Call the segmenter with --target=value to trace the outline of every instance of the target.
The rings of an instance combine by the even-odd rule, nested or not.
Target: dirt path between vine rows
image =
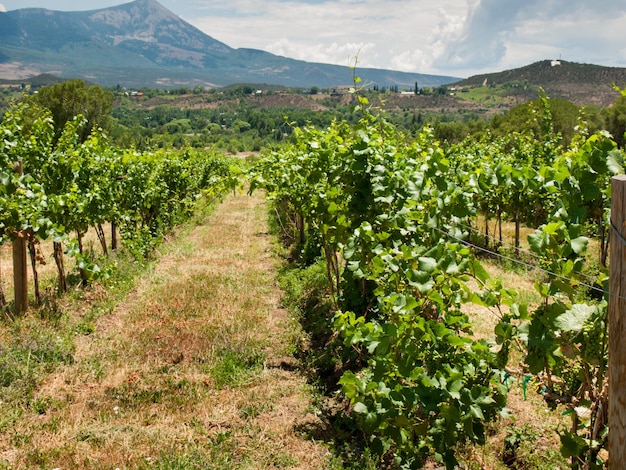
[[[1,442],[0,457],[16,468],[99,468],[319,469],[328,468],[330,456],[325,446],[307,437],[307,431],[320,425],[313,404],[312,393],[291,354],[301,332],[287,311],[280,306],[280,291],[276,282],[278,262],[272,250],[272,240],[267,231],[265,205],[261,195],[230,194],[206,220],[199,220],[195,227],[169,241],[158,263],[140,280],[132,294],[114,310],[99,317],[93,324],[93,332],[78,337],[73,362],[54,371],[37,391],[43,408],[17,420],[14,436],[28,436],[28,446]]]

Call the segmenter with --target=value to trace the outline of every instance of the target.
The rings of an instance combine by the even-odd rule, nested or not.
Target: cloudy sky
[[[358,66],[465,77],[480,73],[494,72],[526,65],[542,59],[558,59],[609,66],[626,67],[626,0],[276,0],[159,0],[162,5],[214,38],[236,48],[245,47],[260,49],[292,58],[343,65],[354,65],[354,59],[358,54]],[[31,7],[42,7],[54,10],[72,11],[104,8],[129,2],[122,0],[0,0],[0,11]]]

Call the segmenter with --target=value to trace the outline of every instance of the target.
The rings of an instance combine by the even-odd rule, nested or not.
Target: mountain
[[[513,94],[524,98],[526,94],[529,99],[537,98],[537,91],[539,87],[543,88],[549,97],[566,99],[578,105],[595,104],[601,106],[608,106],[613,103],[618,95],[613,88],[614,84],[623,88],[626,84],[626,68],[608,67],[590,64],[583,64],[559,60],[543,60],[523,67],[495,73],[478,75],[462,80],[451,85],[456,87],[467,88],[486,86],[507,89]]]
[[[294,60],[253,49],[235,49],[215,39],[189,24],[154,0],[138,0],[114,7],[82,12],[63,12],[37,8],[27,8],[0,13],[0,78],[24,78],[42,73],[49,73],[69,78],[81,78],[103,85],[113,86],[119,84],[129,87],[160,86],[223,86],[234,83],[268,83],[296,87],[333,87],[352,84],[352,70],[348,67]],[[385,86],[414,87],[416,81],[422,86],[436,87],[459,79],[453,77],[400,72],[388,70],[363,68],[357,71],[364,82]]]

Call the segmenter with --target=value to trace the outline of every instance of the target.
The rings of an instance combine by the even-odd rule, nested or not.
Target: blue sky
[[[457,0],[227,0],[158,0],[162,5],[214,38],[236,48],[250,47],[297,59],[351,66],[358,53],[358,66],[467,77],[475,74],[499,71],[522,66],[544,59],[558,59],[609,66],[626,67],[626,0]],[[68,11],[99,9],[121,4],[128,1],[106,0],[0,0],[0,10],[36,7]]]

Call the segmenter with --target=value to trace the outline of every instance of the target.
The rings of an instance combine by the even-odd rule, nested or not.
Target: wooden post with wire
[[[13,267],[14,289],[14,304],[15,312],[19,314],[24,313],[28,310],[28,287],[27,254],[27,240],[18,233],[12,244]],[[14,164],[14,171],[21,175],[22,173],[22,166],[20,162]]]
[[[626,469],[626,286],[626,175],[621,175],[612,178],[611,199],[611,224],[612,228],[610,248],[610,282],[609,291],[610,295],[608,316],[609,346],[609,404],[608,415],[609,429],[608,444],[610,469]]]

